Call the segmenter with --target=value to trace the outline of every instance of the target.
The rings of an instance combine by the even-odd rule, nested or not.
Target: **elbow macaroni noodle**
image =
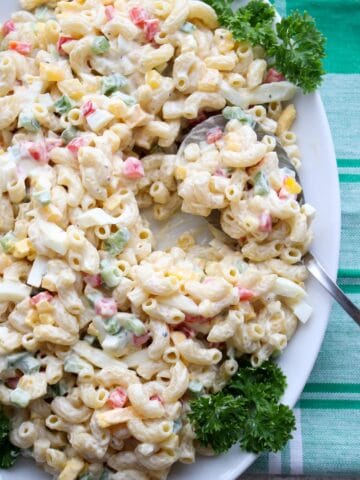
[[[287,81],[264,83],[268,66],[256,48],[232,38],[231,33],[219,27],[213,8],[197,0],[123,0],[19,0],[24,8],[2,27],[0,63],[0,318],[0,401],[8,409],[17,408],[10,439],[60,480],[83,478],[125,480],[165,479],[174,462],[195,462],[195,435],[186,417],[194,381],[206,393],[218,392],[238,368],[234,357],[248,354],[254,367],[285,348],[299,321],[306,321],[312,312],[303,289],[307,271],[300,262],[312,239],[310,225],[315,209],[296,200],[301,189],[290,170],[279,167],[273,136],[265,134],[260,142],[252,126],[255,120],[267,134],[276,134],[297,169],[300,165],[300,154],[292,128],[297,109],[290,102],[296,88]],[[142,209],[151,207],[155,220],[167,220],[177,210],[206,217],[214,210],[220,211],[222,229],[240,247],[232,250],[217,234],[208,245],[197,245],[191,233],[184,233],[171,249],[159,251]],[[195,123],[227,106],[241,107],[243,118],[230,120],[223,131],[216,129],[176,154],[183,134]]]

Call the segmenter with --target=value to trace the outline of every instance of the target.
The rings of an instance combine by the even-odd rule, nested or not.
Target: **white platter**
[[[320,95],[318,93],[305,96],[298,94],[295,100],[298,116],[294,129],[298,136],[303,164],[300,175],[307,201],[317,208],[317,215],[314,224],[315,239],[313,243],[312,250],[318,257],[333,279],[335,279],[338,266],[340,235],[340,199],[336,160],[330,130]],[[295,404],[302,391],[317,358],[326,328],[332,302],[329,296],[311,277],[307,283],[309,300],[314,310],[312,317],[306,325],[300,326],[279,362],[288,379],[288,386],[283,401],[291,406]],[[200,480],[233,480],[247,469],[257,456],[252,454],[242,453],[236,445],[225,455],[213,458],[198,457],[196,464],[186,466],[180,465],[173,470],[168,480],[189,480],[193,478]],[[32,461],[23,459],[10,471],[1,470],[1,480],[45,480],[51,478],[38,469]],[[17,0],[7,0],[0,3],[0,21],[6,20],[12,12],[18,10],[19,6]]]

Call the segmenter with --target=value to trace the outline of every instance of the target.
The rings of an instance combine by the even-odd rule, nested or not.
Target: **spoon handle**
[[[353,319],[360,327],[360,311],[358,307],[349,299],[329,276],[321,265],[315,257],[309,252],[304,258],[304,262],[306,266],[309,271],[319,282],[337,302]]]

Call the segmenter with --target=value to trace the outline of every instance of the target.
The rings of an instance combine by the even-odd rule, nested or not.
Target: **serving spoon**
[[[348,298],[331,278],[314,254],[309,250],[302,259],[303,263],[312,275],[322,286],[351,317],[360,327],[360,309]],[[184,138],[179,148],[178,155],[181,156],[186,146],[192,143],[199,143],[205,140],[207,131],[215,127],[219,127],[224,129],[228,121],[223,115],[215,115],[196,125]],[[300,179],[285,150],[276,136],[264,131],[258,123],[254,122],[253,126],[260,140],[266,135],[274,137],[276,141],[276,146],[274,150],[277,154],[280,168],[286,168],[294,172],[297,182],[301,185]],[[222,233],[229,242],[234,243],[234,240],[222,231],[220,223],[220,210],[214,210],[206,219],[211,226]],[[302,190],[298,197],[299,204],[305,203],[305,198]]]

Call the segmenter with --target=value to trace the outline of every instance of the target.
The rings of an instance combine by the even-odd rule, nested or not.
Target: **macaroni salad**
[[[261,48],[234,41],[230,32],[219,27],[213,8],[197,0],[79,0],[67,1],[21,0],[22,9],[2,25],[0,61],[0,217],[0,401],[13,415],[11,442],[59,480],[165,480],[174,462],[194,463],[197,443],[187,416],[190,397],[220,390],[237,370],[236,357],[249,354],[254,367],[284,349],[299,321],[306,322],[311,313],[304,288],[306,269],[300,262],[312,239],[310,224],[315,209],[296,200],[301,189],[290,169],[279,168],[273,135],[266,135],[259,141],[253,127],[256,120],[267,134],[277,134],[295,167],[300,167],[300,154],[291,127],[297,111],[289,101],[297,89],[267,65]],[[198,245],[191,233],[184,233],[168,251],[158,250],[150,227],[142,212],[150,207],[156,220],[167,220],[178,210],[206,217],[214,210],[220,210],[222,230],[240,245],[235,251],[217,236],[207,245]],[[200,144],[190,144],[177,156],[182,136],[212,112],[222,112],[229,121],[224,129],[210,129]]]

